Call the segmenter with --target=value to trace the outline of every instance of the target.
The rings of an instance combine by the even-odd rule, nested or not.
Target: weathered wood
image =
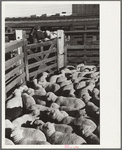
[[[43,68],[43,63],[46,63],[57,59],[57,57],[55,56],[53,57],[46,59],[40,61],[29,65],[28,66],[29,69],[33,68],[40,65],[41,67],[41,63]]]
[[[6,93],[16,85],[21,79],[25,77],[25,73],[24,73],[19,76],[13,81],[8,85],[6,87]]]
[[[5,53],[10,52],[8,51],[13,51],[13,50],[18,48],[19,47],[23,46],[23,40],[17,40],[19,41],[15,40],[17,41],[13,41],[5,44]]]
[[[49,71],[47,70],[51,68],[57,67],[57,64],[52,64],[52,65],[45,67],[47,68],[42,68],[29,74],[30,78],[31,77],[38,74],[39,73],[41,73],[45,71]]]
[[[41,42],[43,43],[38,43],[34,44],[36,43],[32,44],[27,45],[27,49],[29,49],[38,48],[38,47],[51,45],[56,43],[56,39],[55,39],[51,41]]]
[[[99,58],[97,57],[69,57],[67,58],[68,62],[71,62],[78,63],[86,61],[86,62],[99,61]]]
[[[67,64],[67,46],[65,44],[64,51],[64,65],[66,68]]]
[[[25,56],[24,55],[23,53],[19,55],[18,55],[15,57],[5,62],[5,70],[9,69],[10,68],[12,67],[10,66],[14,64]]]
[[[5,76],[5,80],[7,80],[12,76],[17,73],[19,73],[20,69],[23,69],[24,68],[24,64],[21,64],[21,65],[11,71],[7,74]]]
[[[68,34],[74,34],[87,33],[99,33],[99,30],[76,30],[72,31],[66,31],[63,33]]]
[[[84,50],[79,51],[75,50],[77,51],[68,51],[67,57],[68,56],[75,56],[79,57],[83,55],[91,55],[89,56],[95,55],[99,55],[99,51],[94,51],[90,50],[92,51],[86,51],[88,50],[84,51]]]
[[[67,49],[74,49],[72,50],[76,49],[74,50],[83,49],[99,49],[99,45],[89,45],[91,46],[87,45],[69,45],[68,44]]]
[[[27,56],[28,60],[29,59],[41,56],[49,53],[53,53],[56,52],[56,49],[50,49],[52,50],[43,51],[38,53],[34,53]],[[31,51],[30,49],[29,51]]]
[[[44,26],[70,26],[71,24],[76,25],[86,25],[87,23],[87,25],[91,24],[89,25],[93,24],[91,25],[98,24],[99,22],[99,18],[92,18],[90,19],[76,19],[60,20],[44,20],[36,21],[38,20],[32,21],[6,21],[5,26],[6,27],[25,27],[23,28],[28,27],[33,27],[37,25],[40,25],[41,27]]]
[[[27,41],[24,41],[23,43],[24,57],[25,70],[26,76],[26,81],[29,81],[29,74],[28,65],[27,52]]]
[[[64,63],[65,65],[64,60],[64,31],[62,30],[58,30],[57,35],[58,39],[57,37],[57,58],[58,70],[60,70],[63,66],[64,68]]]

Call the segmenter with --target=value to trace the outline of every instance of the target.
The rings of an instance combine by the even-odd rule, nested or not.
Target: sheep
[[[89,102],[86,103],[86,111],[87,115],[93,118],[94,119],[98,122],[99,122],[99,118],[100,110],[95,104],[89,101]]]
[[[47,95],[46,94],[46,91],[42,89],[43,90],[37,89],[39,90],[35,90],[31,88],[27,88],[29,89],[25,92],[29,95],[32,96],[36,95],[43,96]]]
[[[65,111],[61,111],[58,109],[51,109],[48,114],[48,115],[52,120],[53,118],[53,122],[60,123],[61,123],[61,122],[65,117],[69,116]]]
[[[95,86],[95,82],[92,80],[90,80],[87,86],[78,90],[78,95],[77,93],[78,98],[82,98],[82,96],[86,93],[87,93],[91,92],[92,93]]]
[[[33,104],[37,104],[36,103],[33,97],[27,94],[28,93],[23,93],[22,96],[23,106],[26,112],[27,111],[28,112],[29,107],[33,105]]]
[[[57,103],[60,107],[64,106],[63,108],[63,110],[65,106],[66,108],[67,110],[67,107],[71,107],[75,109],[80,109],[84,107],[85,105],[85,103],[80,99],[71,97],[67,97],[59,96],[59,97],[54,94],[55,93],[49,92],[48,92],[46,96],[47,96],[47,101],[51,101]]]
[[[57,109],[50,112],[50,117],[51,117],[56,120],[59,122],[57,123],[61,123],[69,125],[71,125],[75,131],[79,133],[80,131],[81,135],[84,129],[85,131],[85,126],[88,126],[86,125],[90,126],[90,128],[91,132],[95,131],[96,127],[97,127],[95,123],[89,118],[86,117],[88,116],[81,116],[77,118],[69,116],[70,115],[64,115]]]
[[[86,143],[86,142],[83,138],[79,136],[74,133],[69,134],[56,131],[53,123],[48,122],[42,125],[42,130],[45,134],[49,143],[54,144],[61,144],[59,145],[64,144],[74,144],[81,145]]]
[[[46,101],[45,96],[35,95],[31,96],[33,97],[37,105],[38,104],[45,106],[47,105]]]
[[[72,117],[75,117],[86,116],[86,112],[84,107],[84,109],[75,110],[71,110],[73,109],[69,107],[66,109],[67,108],[62,109],[64,108],[63,107],[59,108],[59,109],[63,111],[64,110],[68,115]]]
[[[25,85],[21,85],[18,89],[20,89],[21,92],[27,91],[28,89],[29,88]]]
[[[72,133],[73,131],[72,127],[68,125],[62,124],[55,124],[54,122],[55,130],[58,131],[65,133]],[[33,124],[34,124],[34,127],[35,125],[37,129],[41,129],[41,126],[45,123],[41,120],[35,120]]]
[[[64,81],[60,83],[60,88],[73,83],[72,82],[71,80],[66,80],[68,81]]]
[[[38,79],[38,84],[42,86],[46,91],[47,92],[54,92],[54,93],[58,91],[60,88],[60,86],[58,84],[54,83],[47,82],[45,78],[41,77]]]
[[[63,82],[67,81],[67,78],[64,76],[60,76],[62,77],[58,77],[56,81],[57,84],[61,84]]]
[[[34,120],[38,118],[35,114],[31,113],[33,114],[29,113],[31,114],[24,114],[23,116],[19,117],[12,121],[12,123],[14,127],[20,127],[28,122],[33,123]]]
[[[46,142],[46,138],[43,132],[38,129],[29,128],[19,127],[15,127],[17,128],[13,128],[11,133],[11,137],[13,141],[15,144],[28,145],[38,144],[43,141]]]
[[[15,145],[10,139],[6,138],[5,139],[5,145]]]
[[[41,95],[45,95],[46,91],[45,90],[41,84],[38,83],[40,82],[36,79],[33,80],[34,86],[35,91],[36,90],[40,90],[43,94]],[[45,78],[43,81],[44,82],[45,81],[46,82]],[[46,84],[45,82],[44,85]]]
[[[72,82],[71,84],[65,85],[65,86],[61,88],[61,96],[70,97],[75,97],[74,91],[75,93],[75,91],[73,87],[73,86]]]
[[[82,82],[75,82],[74,85],[74,89],[77,90],[85,87],[86,86],[86,82],[84,81],[80,81]]]
[[[65,77],[65,71],[62,71],[61,74],[51,76],[49,80],[50,83],[56,83],[58,78],[61,77]]]
[[[99,107],[100,103],[100,98],[99,97],[100,91],[96,88],[93,89],[93,90],[91,102],[93,102],[95,105]]]
[[[23,107],[22,100],[21,93],[20,89],[16,89],[14,92],[14,97],[12,99],[8,100],[6,104],[6,108],[10,108],[19,107]]]

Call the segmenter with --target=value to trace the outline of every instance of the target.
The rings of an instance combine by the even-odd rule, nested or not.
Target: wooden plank
[[[5,53],[6,53],[13,50],[18,48],[19,47],[23,46],[23,40],[18,40],[10,42],[9,42],[5,44]]]
[[[38,47],[51,45],[56,43],[56,39],[53,40],[51,41],[52,40],[40,43],[36,43],[27,45],[27,49],[37,48]]]
[[[68,59],[67,57],[68,61],[76,62],[87,61],[85,62],[89,61],[87,62],[92,61],[99,61],[99,57],[78,57],[80,58],[74,57],[68,57]]]
[[[58,30],[57,35],[58,39],[57,37],[57,58],[58,70],[59,70],[63,67],[65,66],[64,57],[64,31],[62,30]],[[59,38],[60,37],[62,38]]]
[[[28,65],[29,70],[30,69],[35,67],[41,65],[41,62],[43,66],[43,63],[46,63],[57,59],[56,55],[55,57],[48,58],[44,60],[42,60],[38,62]]]
[[[5,80],[7,80],[13,75],[16,73],[19,73],[20,69],[24,68],[24,64],[21,64],[21,65],[11,71],[7,74],[5,76]]]
[[[34,53],[30,55],[27,56],[28,59],[30,59],[34,57],[41,56],[41,55],[51,53],[56,52],[56,49],[49,49],[51,50],[43,51],[38,53]],[[30,49],[29,51],[31,51]]]
[[[64,51],[64,65],[66,68],[67,64],[67,46],[65,44]]]
[[[29,81],[29,72],[28,65],[27,52],[27,42],[24,41],[23,47],[24,51],[24,57],[25,71],[26,77],[26,81]],[[23,36],[24,36],[24,35],[23,34]]]
[[[81,51],[68,51],[68,54],[66,55],[71,56],[73,55],[74,56],[86,55],[90,55],[99,54],[99,50],[97,51],[86,51],[88,50],[84,51],[85,50]]]
[[[72,31],[66,31],[63,33],[68,34],[75,34],[88,33],[99,33],[99,30],[76,30]]]
[[[18,55],[15,57],[5,62],[5,70],[9,69],[11,66],[11,65],[15,63],[24,57],[24,56],[23,52],[22,54]]]
[[[18,83],[21,79],[25,77],[25,73],[24,73],[19,76],[13,81],[8,85],[6,87],[6,93]]]
[[[87,45],[85,46],[83,45],[69,45],[68,44],[67,49],[74,49],[72,50],[76,49],[74,50],[79,49],[99,49],[99,45],[89,45],[91,46]]]
[[[45,68],[41,68],[38,70],[29,74],[30,78],[31,77],[38,74],[48,70],[49,69],[53,68],[57,66],[57,64],[53,64],[49,66],[48,66]]]
[[[89,19],[76,19],[60,20],[44,20],[36,21],[38,20],[32,21],[6,21],[5,26],[6,27],[33,27],[37,25],[40,25],[41,27],[45,26],[43,27],[48,26],[70,26],[71,24],[76,25],[83,25],[87,24],[87,25],[91,24],[94,25],[99,23],[99,18],[91,18]]]

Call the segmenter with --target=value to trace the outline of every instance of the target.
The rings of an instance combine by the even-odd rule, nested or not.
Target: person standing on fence
[[[45,37],[43,31],[39,28],[41,27],[38,26],[34,27],[34,28],[31,34],[33,36],[34,42],[35,43],[39,43],[45,39]]]

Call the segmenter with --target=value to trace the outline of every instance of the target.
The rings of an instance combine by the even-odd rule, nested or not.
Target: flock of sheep
[[[99,134],[100,128],[100,90],[99,92],[100,80],[99,67],[93,66],[89,66],[82,64],[80,64],[75,67],[71,66],[68,66],[60,71],[57,75],[55,74],[50,76],[47,72],[43,72],[40,78],[32,80],[28,85],[22,85],[17,89],[14,92],[13,98],[6,101],[6,109],[5,118],[6,116],[5,125],[5,144],[8,145],[56,145],[54,144],[63,145],[68,145],[95,144],[100,144]]]

